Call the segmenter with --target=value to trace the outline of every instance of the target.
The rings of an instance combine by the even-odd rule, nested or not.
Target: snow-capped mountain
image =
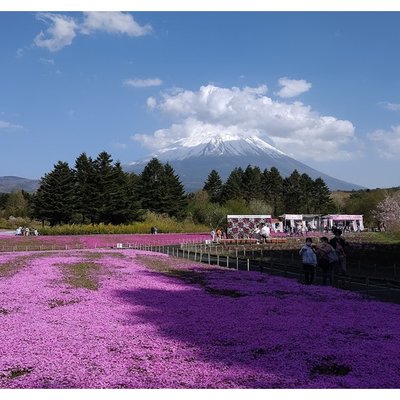
[[[171,146],[162,150],[145,160],[132,163],[124,168],[128,171],[141,172],[143,168],[152,157],[156,157],[162,162],[169,162],[180,177],[187,191],[194,191],[202,188],[207,177],[213,168],[217,170],[223,180],[226,180],[232,170],[236,167],[258,166],[262,171],[266,168],[276,167],[284,178],[289,175],[296,169],[300,173],[305,173],[314,179],[321,177],[331,190],[357,190],[363,187],[337,179],[316,170],[294,159],[256,136],[243,137],[225,134],[221,134],[211,137],[201,137],[180,139]]]

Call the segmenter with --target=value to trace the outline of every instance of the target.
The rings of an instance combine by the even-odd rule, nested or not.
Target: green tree
[[[254,199],[263,199],[262,173],[259,167],[253,167],[248,165],[243,174],[242,179],[242,183],[241,187],[244,200],[248,203]]]
[[[287,213],[298,213],[301,206],[301,200],[302,196],[301,187],[300,175],[296,169],[295,169],[290,176],[283,180],[283,199],[284,207]]]
[[[153,158],[147,164],[140,175],[138,185],[138,193],[143,209],[157,213],[161,213],[164,193],[162,185],[163,185],[164,169],[162,164],[157,158]]]
[[[99,195],[97,185],[98,176],[96,170],[93,160],[84,153],[83,153],[75,160],[75,173],[76,195],[76,211],[81,214],[82,223],[85,223],[87,218],[93,223],[96,221],[96,215],[97,211],[96,206],[99,201],[98,197]]]
[[[379,203],[383,201],[386,197],[391,195],[395,193],[397,189],[375,189],[373,190],[367,189],[353,192],[348,199],[345,199],[344,212],[348,214],[363,214],[364,223],[367,225],[374,226],[376,223],[376,219],[374,213],[374,211]]]
[[[327,214],[332,212],[336,209],[329,189],[325,182],[324,182],[322,178],[317,178],[314,182],[312,186],[311,197],[310,206],[311,204],[311,211],[315,213],[323,214]]]
[[[131,200],[128,174],[123,171],[120,163],[116,162],[112,169],[108,190],[109,194],[109,201],[105,207],[104,223],[120,224],[132,221],[136,212],[132,209],[134,205]]]
[[[5,216],[7,217],[11,216],[18,217],[28,217],[30,212],[29,207],[29,203],[21,190],[17,190],[19,191],[14,191],[10,193],[7,197],[4,208],[5,208]]]
[[[111,155],[104,151],[99,154],[94,162],[96,184],[94,190],[95,198],[93,206],[96,212],[94,219],[96,223],[104,222],[109,223],[111,218],[113,204],[112,203],[112,197],[115,191],[114,176],[114,170],[113,161]]]
[[[221,195],[223,203],[230,200],[237,199],[242,199],[243,196],[242,191],[242,187],[243,171],[240,167],[234,169],[230,174],[228,178],[222,188],[222,195]]]
[[[273,167],[272,166],[271,170],[265,169],[263,173],[263,191],[264,199],[267,204],[271,204],[272,208],[272,215],[276,216],[283,212],[283,197],[282,199],[283,191],[283,179],[279,172],[277,168]]]
[[[153,158],[145,167],[140,176],[138,184],[138,193],[143,208],[156,213],[166,213],[171,216],[180,218],[184,216],[187,204],[186,198],[183,186],[179,178],[175,173],[173,168],[168,163],[164,166],[158,159]]]
[[[181,218],[185,216],[186,212],[187,204],[187,200],[184,188],[178,176],[171,165],[167,163],[164,166],[164,173],[162,177],[162,193],[161,212],[167,214],[172,217]]]
[[[315,211],[312,203],[313,201],[315,184],[312,178],[308,174],[304,173],[299,177],[300,193],[298,212],[303,213],[309,214]]]
[[[59,161],[50,173],[44,175],[34,200],[34,214],[36,218],[49,221],[51,226],[64,223],[68,223],[71,221],[75,211],[74,207],[75,201],[75,181],[74,173],[66,162]]]
[[[213,169],[208,176],[205,182],[203,189],[205,191],[209,194],[210,201],[213,203],[220,203],[222,199],[221,197],[223,184],[221,179],[220,176],[217,171]]]

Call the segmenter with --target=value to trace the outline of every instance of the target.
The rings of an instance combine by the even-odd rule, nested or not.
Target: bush
[[[41,228],[39,231],[41,235],[73,235],[96,234],[149,234],[152,226],[157,226],[158,230],[158,233],[175,233],[198,232],[205,232],[209,230],[208,227],[200,224],[195,224],[189,220],[182,221],[178,221],[165,215],[161,215],[150,212],[148,212],[143,221],[133,223],[126,225],[98,224],[99,225],[81,224],[63,225],[52,227]]]

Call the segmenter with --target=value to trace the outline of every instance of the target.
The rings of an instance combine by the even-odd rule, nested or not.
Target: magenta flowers
[[[295,281],[253,272],[241,272],[203,265],[136,250],[96,250],[30,253],[0,253],[0,333],[2,340],[0,351],[0,388],[400,388],[400,326],[400,305],[363,300],[359,295],[332,288],[300,285]],[[14,264],[18,267],[15,273],[1,274],[2,266],[7,265],[7,272]]]

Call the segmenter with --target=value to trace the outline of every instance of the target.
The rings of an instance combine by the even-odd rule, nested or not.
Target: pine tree
[[[69,223],[71,220],[75,211],[74,207],[75,201],[75,183],[74,174],[67,163],[59,161],[51,172],[47,174],[41,179],[41,183],[36,195],[35,200],[34,213],[36,218],[49,221],[51,226],[63,223]]]
[[[113,161],[110,154],[104,151],[98,154],[98,156],[94,162],[96,185],[94,190],[95,192],[95,198],[93,204],[94,208],[96,211],[95,222],[110,222],[110,211],[112,199],[112,194],[114,190]]]
[[[163,183],[162,187],[163,191],[163,199],[161,205],[162,209],[161,212],[166,213],[170,216],[178,218],[181,218],[185,215],[187,206],[187,200],[184,189],[183,185],[180,180],[178,176],[171,165],[167,163],[164,167],[164,175],[162,179]]]
[[[133,213],[132,209],[133,205],[131,201],[129,187],[128,175],[123,171],[120,163],[116,162],[112,169],[108,190],[109,192],[109,201],[105,208],[104,223],[120,224],[128,222],[132,220]]]
[[[205,182],[203,189],[205,191],[209,194],[209,198],[212,203],[220,203],[221,201],[221,197],[222,189],[223,185],[220,176],[217,171],[213,169],[208,176]]]
[[[128,194],[131,212],[130,217],[131,221],[137,221],[141,219],[143,215],[143,211],[139,196],[138,190],[139,180],[139,176],[132,172],[127,174]]]
[[[234,169],[230,174],[228,178],[222,188],[222,195],[221,195],[223,203],[224,203],[230,200],[238,199],[242,199],[243,195],[242,194],[242,187],[243,171],[240,167]]]
[[[163,165],[159,162],[157,158],[152,158],[145,167],[140,175],[138,185],[138,193],[143,209],[158,213],[162,212],[161,204],[163,203],[163,197],[164,193],[162,185],[163,185],[164,169]]]
[[[247,204],[254,199],[262,199],[263,195],[262,184],[262,175],[261,171],[258,166],[252,167],[248,165],[242,176],[242,185],[241,185],[243,197]]]
[[[295,169],[290,176],[283,180],[283,199],[284,207],[287,213],[298,213],[301,206],[301,194],[302,196],[301,190],[300,175],[296,169]]]
[[[323,180],[322,178],[317,178],[314,182],[312,189],[312,199],[311,204],[313,208],[314,212],[322,214],[330,213],[334,209],[334,205],[329,188]]]
[[[314,193],[314,182],[310,176],[304,173],[300,177],[299,183],[300,185],[300,194],[299,203],[300,205],[298,209],[300,213],[305,213],[310,214],[314,209],[312,202],[313,202]]]
[[[97,177],[94,161],[83,152],[75,161],[75,172],[76,194],[76,211],[82,215],[82,223],[85,223],[86,219],[89,218],[90,222],[94,224],[96,215],[96,203],[98,202]]]
[[[282,204],[284,199],[282,198],[283,192],[283,179],[280,174],[276,167],[272,167],[271,170],[265,169],[263,173],[263,189],[264,199],[267,203],[272,205],[273,211],[273,215],[278,216],[283,210]]]

